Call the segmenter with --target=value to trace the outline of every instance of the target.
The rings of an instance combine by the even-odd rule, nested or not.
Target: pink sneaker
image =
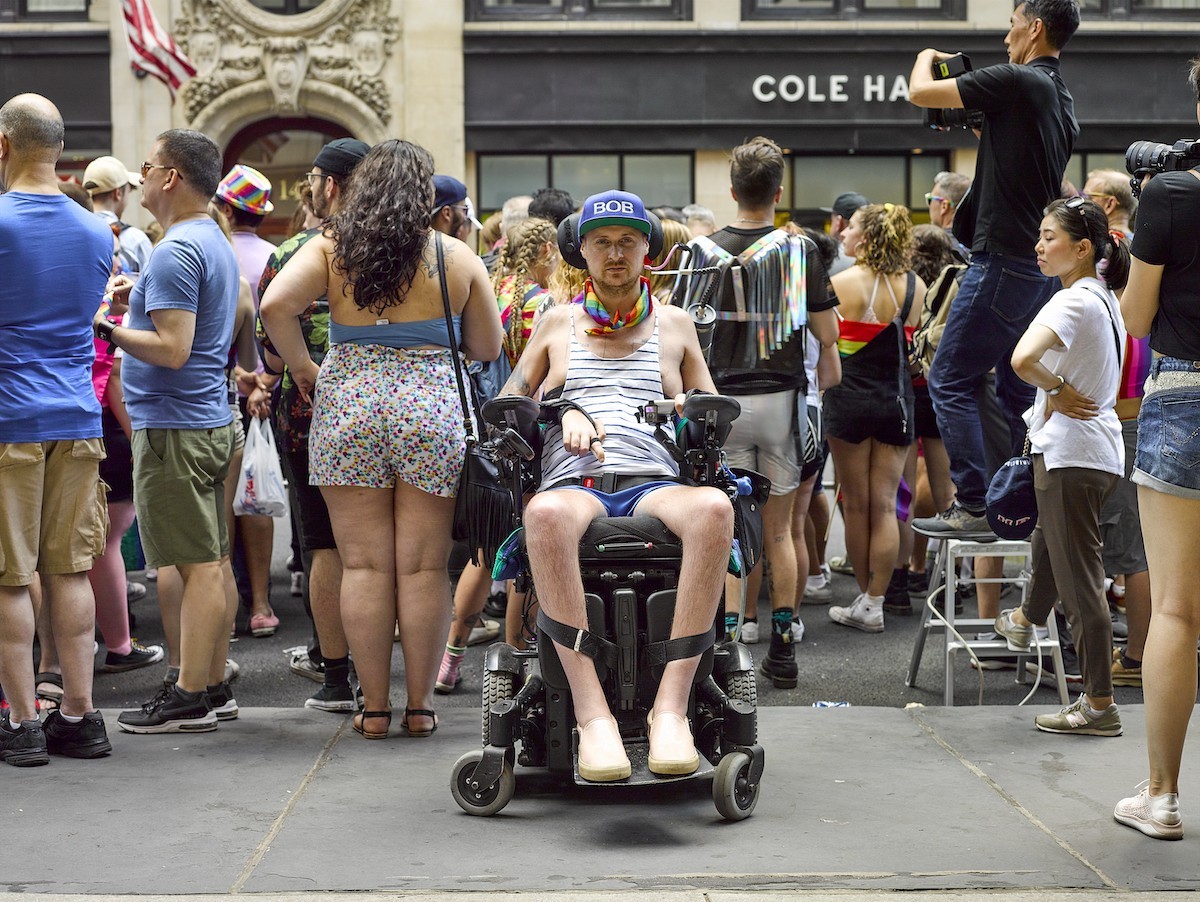
[[[452,654],[447,648],[444,652],[434,690],[440,694],[448,694],[454,691],[460,678],[459,673],[464,654]]]
[[[250,628],[251,632],[254,637],[268,637],[274,635],[280,623],[278,617],[273,614],[254,614],[250,619]]]

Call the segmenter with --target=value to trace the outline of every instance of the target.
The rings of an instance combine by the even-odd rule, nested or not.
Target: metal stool
[[[980,659],[1013,655],[1003,636],[992,639],[960,639],[946,629],[946,624],[931,614],[930,605],[939,594],[943,595],[942,611],[947,623],[960,631],[992,630],[993,620],[977,618],[956,619],[954,615],[957,585],[962,584],[1000,583],[1020,585],[1022,602],[1028,589],[1028,576],[1023,572],[1020,576],[989,579],[963,579],[958,576],[960,559],[967,557],[1022,557],[1028,566],[1031,550],[1030,542],[999,540],[992,532],[956,533],[951,537],[943,533],[925,531],[915,527],[915,531],[929,538],[939,540],[939,547],[930,580],[927,603],[922,606],[922,614],[905,683],[910,687],[914,685],[928,635],[936,630],[946,634],[944,657],[945,669],[944,705],[954,705],[954,652],[968,647]],[[1050,654],[1054,664],[1056,682],[1061,702],[1065,706],[1069,700],[1056,621],[1052,615],[1047,622],[1049,637],[1038,642],[1039,651]],[[1026,681],[1022,658],[1035,659],[1032,655],[1018,655],[1018,671],[1022,683]]]

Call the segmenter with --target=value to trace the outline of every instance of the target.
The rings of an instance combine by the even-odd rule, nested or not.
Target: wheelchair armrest
[[[532,442],[536,432],[536,424],[540,411],[540,406],[537,401],[525,396],[505,395],[486,401],[481,409],[481,414],[485,422],[500,431],[512,428],[527,442]]]
[[[682,410],[683,416],[694,422],[703,423],[709,415],[713,414],[713,424],[720,432],[740,416],[741,409],[740,404],[734,397],[720,395],[698,394],[685,399]]]

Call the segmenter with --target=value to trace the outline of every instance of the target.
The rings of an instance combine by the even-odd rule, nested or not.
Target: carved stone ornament
[[[181,0],[181,14],[171,23],[178,43],[196,64],[197,74],[183,88],[184,112],[192,128],[227,129],[269,113],[292,115],[327,115],[332,100],[347,115],[365,113],[370,122],[344,121],[358,135],[382,134],[391,116],[392,96],[381,75],[401,31],[400,19],[392,13],[392,0],[325,0],[314,9],[295,15],[279,15],[264,11],[245,0]]]

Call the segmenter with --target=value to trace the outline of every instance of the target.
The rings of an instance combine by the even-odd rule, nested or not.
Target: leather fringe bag
[[[467,543],[472,563],[491,569],[498,548],[516,524],[516,510],[511,491],[504,484],[496,462],[482,445],[478,413],[466,389],[462,361],[454,328],[447,284],[443,249],[440,233],[435,233],[436,249],[441,293],[451,352],[462,409],[465,435],[465,454],[457,492],[452,531],[453,539]]]

